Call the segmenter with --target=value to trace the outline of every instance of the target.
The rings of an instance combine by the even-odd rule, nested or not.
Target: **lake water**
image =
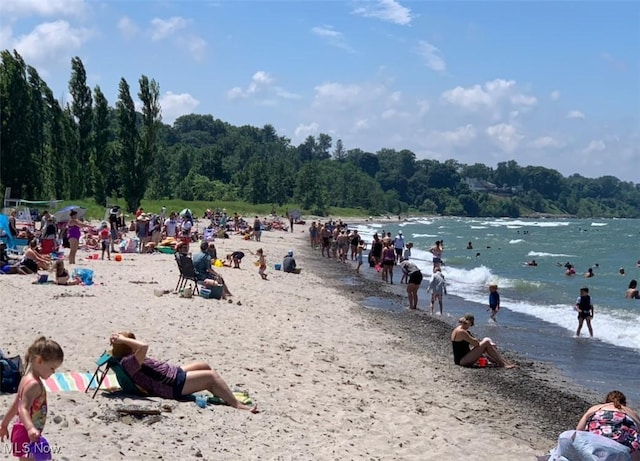
[[[500,345],[534,360],[551,362],[580,384],[602,393],[615,389],[623,391],[636,405],[640,403],[640,300],[625,298],[625,292],[631,279],[640,280],[640,220],[614,219],[541,219],[434,218],[418,219],[392,223],[353,226],[370,242],[374,233],[391,232],[393,237],[402,229],[406,242],[413,242],[412,258],[425,275],[420,294],[420,309],[428,308],[427,286],[432,272],[431,254],[427,250],[438,240],[444,240],[443,270],[448,286],[448,294],[461,298],[445,297],[445,312],[452,323],[467,310],[476,316],[475,336],[491,336]],[[588,287],[595,309],[593,322],[594,338],[590,338],[585,322],[580,339],[575,337],[578,316],[573,307],[582,286]],[[498,325],[488,322],[487,308],[489,283],[498,284],[501,297],[501,310],[498,316]],[[566,276],[564,266],[568,261],[575,266],[576,276]],[[596,275],[590,278],[582,276],[590,267]],[[376,273],[364,263],[363,269],[372,277]],[[531,259],[538,263],[536,267],[525,265]],[[620,268],[624,268],[626,275],[619,275]],[[469,241],[474,249],[466,249]],[[396,286],[396,290],[402,291],[404,286]]]

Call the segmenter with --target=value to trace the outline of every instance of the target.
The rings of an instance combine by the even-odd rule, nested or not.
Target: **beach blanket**
[[[54,393],[59,392],[64,392],[75,391],[84,392],[92,378],[93,374],[89,372],[57,372],[47,379],[43,381],[46,391]],[[111,372],[107,374],[100,387],[102,389],[109,390],[121,388],[114,373]],[[90,389],[95,389],[97,386],[97,380],[92,380]]]

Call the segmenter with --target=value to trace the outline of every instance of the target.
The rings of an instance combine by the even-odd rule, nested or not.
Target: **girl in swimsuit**
[[[8,426],[12,418],[17,417],[13,425],[10,438],[14,456],[22,460],[32,459],[29,453],[29,443],[38,442],[46,421],[47,411],[47,404],[46,393],[42,380],[48,379],[63,362],[64,356],[62,349],[58,343],[43,336],[35,341],[28,349],[25,360],[28,371],[21,380],[16,398],[0,424],[0,439],[3,440],[9,437]]]
[[[613,390],[606,396],[605,403],[593,406],[587,410],[580,420],[576,428],[579,431],[586,431],[607,437],[628,447],[631,453],[631,459],[634,461],[640,460],[640,418],[634,410],[626,406],[626,397],[621,391]]]
[[[79,240],[81,236],[81,228],[91,227],[77,219],[77,211],[73,209],[70,213],[70,219],[67,225],[67,237],[69,241],[70,250],[69,255],[69,264],[75,264],[75,259],[79,244]]]

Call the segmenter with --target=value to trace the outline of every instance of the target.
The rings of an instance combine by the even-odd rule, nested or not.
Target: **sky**
[[[171,125],[178,116],[191,113],[208,114],[235,125],[272,126],[296,146],[310,135],[329,134],[335,143],[340,138],[346,149],[359,148],[373,153],[383,148],[410,149],[418,159],[453,160],[466,164],[482,163],[495,168],[498,162],[514,160],[521,166],[534,165],[555,169],[567,176],[575,173],[588,177],[613,176],[640,184],[640,2],[543,1],[454,2],[387,0],[365,1],[202,1],[196,0],[170,1],[1,0],[0,7],[0,49],[16,49],[39,73],[60,100],[69,102],[70,60],[76,55],[83,61],[90,87],[100,86],[111,106],[115,106],[120,78],[126,79],[136,100],[141,74],[160,83],[163,122]]]

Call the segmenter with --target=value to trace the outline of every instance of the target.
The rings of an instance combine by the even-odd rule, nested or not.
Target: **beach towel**
[[[51,393],[62,392],[77,391],[84,392],[87,387],[90,389],[96,389],[97,385],[97,380],[92,380],[93,374],[89,372],[57,372],[47,379],[43,381],[44,386],[47,392],[53,392]],[[100,389],[109,390],[119,389],[120,386],[114,373],[107,373],[100,386]]]
[[[238,401],[246,405],[251,406],[253,402],[247,391],[237,389],[233,389],[233,394]],[[207,404],[220,405],[226,405],[226,402],[221,398],[214,395],[210,395],[207,399]],[[189,400],[196,400],[196,394],[192,394],[189,396]]]

